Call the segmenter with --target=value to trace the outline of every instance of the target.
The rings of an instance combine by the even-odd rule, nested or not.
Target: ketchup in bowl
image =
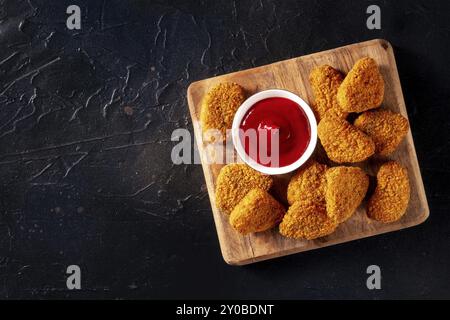
[[[260,165],[271,167],[284,167],[292,164],[298,160],[305,152],[311,140],[311,130],[307,115],[297,103],[289,99],[281,97],[271,97],[255,102],[243,117],[239,127],[240,131],[239,137],[246,154]],[[271,152],[272,138],[277,136],[271,134],[275,129],[278,134],[278,161],[267,163],[261,159],[260,155],[265,154],[269,157],[274,158]],[[243,134],[250,129],[258,132],[265,131],[267,134],[256,134],[256,148],[257,152],[254,152],[255,148],[254,142]],[[261,139],[266,139],[266,141],[261,141]]]

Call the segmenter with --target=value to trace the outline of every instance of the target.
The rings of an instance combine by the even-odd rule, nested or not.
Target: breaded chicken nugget
[[[323,65],[313,69],[309,76],[311,87],[315,97],[315,102],[312,106],[319,122],[324,117],[327,112],[336,115],[341,118],[345,118],[349,113],[342,111],[337,101],[337,91],[344,78],[342,74],[337,70],[328,65]]]
[[[282,219],[285,213],[284,207],[268,193],[264,190],[256,188],[249,191],[245,197],[241,200],[231,213],[229,219],[231,226],[241,234],[245,234],[264,231],[276,226]]]
[[[355,120],[354,125],[371,137],[375,144],[376,149],[376,153],[383,156],[388,155],[394,151],[408,132],[409,128],[408,120],[401,115],[388,110],[376,110],[374,111],[368,111],[363,113]]]
[[[357,167],[347,167],[342,166],[330,168],[326,173],[326,190],[325,197],[327,214],[330,218],[335,219],[339,224],[351,217],[364,198],[366,194],[369,184],[369,179],[366,173],[361,169]]]
[[[318,126],[318,136],[329,158],[333,161],[339,163],[343,163],[347,162],[351,163],[363,161],[375,153],[375,145],[371,138],[348,122],[335,116],[328,115],[321,120]]]
[[[334,232],[338,224],[335,220],[330,218],[327,214],[324,204],[306,200],[301,200],[296,202],[291,206],[289,208],[287,212],[279,226],[279,231],[282,235],[290,238],[311,240],[328,235]]]
[[[264,175],[244,164],[228,164],[221,169],[217,178],[216,189],[216,206],[224,212],[224,213],[229,214],[234,208],[251,189],[255,188],[259,188],[268,192],[272,184],[272,177]]]
[[[295,175],[290,180],[287,191],[287,200],[290,205],[299,200],[305,200],[309,199],[316,202],[323,202],[325,198],[325,183],[326,185],[325,172],[328,167],[313,160],[311,160],[297,171]]]
[[[235,113],[239,107],[245,100],[245,93],[242,87],[235,83],[219,83],[208,92],[202,101],[200,116],[203,134],[208,130],[213,129],[219,130],[224,140],[226,139],[226,130],[231,128]]]
[[[345,78],[338,90],[337,96],[337,100],[342,110],[348,112],[360,112],[379,107],[383,101],[384,95],[384,81],[376,63],[372,58],[365,57],[357,61]]]
[[[381,166],[377,174],[377,185],[374,193],[369,200],[367,206],[367,213],[369,217],[375,220],[387,223],[395,221],[401,218],[405,214],[410,197],[410,188],[407,170],[395,161],[389,161]]]

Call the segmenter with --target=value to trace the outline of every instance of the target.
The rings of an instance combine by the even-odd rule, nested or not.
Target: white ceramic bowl
[[[309,159],[315,149],[317,141],[317,123],[313,112],[306,102],[294,93],[285,90],[275,89],[260,91],[246,99],[237,111],[234,117],[232,127],[232,138],[234,146],[240,158],[252,168],[262,173],[271,175],[288,173],[297,169]],[[254,104],[261,100],[274,97],[285,98],[297,103],[304,112],[309,122],[311,137],[309,144],[301,157],[291,164],[283,167],[270,167],[261,165],[247,155],[239,137],[239,129],[243,118]]]

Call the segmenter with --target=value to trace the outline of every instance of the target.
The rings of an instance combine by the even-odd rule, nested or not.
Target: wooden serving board
[[[192,83],[188,89],[187,97],[205,177],[223,258],[228,264],[243,265],[263,260],[323,247],[410,227],[422,223],[429,216],[429,210],[417,159],[412,136],[410,131],[399,147],[389,158],[397,160],[407,168],[410,180],[411,196],[408,210],[402,219],[393,223],[385,224],[371,220],[365,214],[366,199],[351,218],[339,226],[334,233],[326,237],[310,241],[306,240],[295,240],[282,237],[276,228],[266,232],[242,236],[232,229],[228,222],[228,216],[222,213],[216,207],[214,194],[216,179],[222,165],[209,165],[205,163],[206,144],[202,140],[199,118],[202,98],[209,89],[221,82],[235,82],[242,86],[250,95],[262,90],[276,88],[292,91],[311,104],[314,100],[308,79],[311,69],[317,65],[326,64],[347,73],[358,59],[367,56],[372,57],[378,64],[385,81],[385,95],[382,107],[397,112],[407,117],[407,113],[403,97],[392,46],[386,41],[377,39],[295,58],[255,68],[215,77]],[[375,176],[379,166],[388,158],[372,158],[360,165],[370,175]],[[282,199],[289,176],[277,177],[275,193]]]

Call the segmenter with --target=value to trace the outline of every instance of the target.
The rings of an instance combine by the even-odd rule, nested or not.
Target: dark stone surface
[[[450,176],[449,111],[450,92],[449,53],[449,1],[196,1],[188,2],[126,1],[27,1],[7,0],[0,4],[0,298],[371,298],[450,297],[450,250],[449,184]],[[431,212],[426,223],[410,229],[244,267],[232,267],[225,264],[221,257],[201,167],[197,165],[172,166],[170,134],[177,127],[192,129],[186,101],[186,88],[192,81],[374,38],[385,38],[393,44]],[[66,266],[77,263],[82,268],[82,291],[66,290]],[[382,269],[382,291],[369,291],[366,287],[366,266],[377,263]],[[380,4],[382,12],[382,30],[369,31],[365,26],[367,5]],[[74,32],[66,28],[66,7],[78,3],[82,13],[82,29]]]

